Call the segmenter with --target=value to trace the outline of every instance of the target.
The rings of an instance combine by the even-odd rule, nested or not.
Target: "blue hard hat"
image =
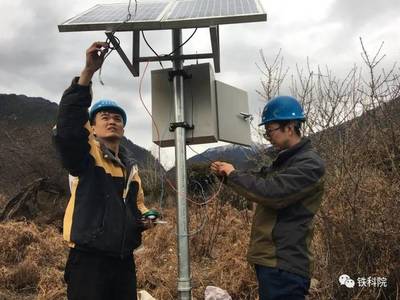
[[[296,98],[289,96],[277,96],[268,101],[264,108],[262,115],[262,122],[258,125],[260,126],[264,125],[270,122],[278,121],[295,120],[304,121],[305,118],[302,106]]]
[[[127,117],[125,112],[115,101],[107,99],[104,99],[97,101],[91,108],[89,112],[89,117],[90,121],[94,121],[92,120],[94,119],[96,114],[100,111],[112,111],[117,113],[121,115],[123,122],[123,123],[125,127],[127,121]]]

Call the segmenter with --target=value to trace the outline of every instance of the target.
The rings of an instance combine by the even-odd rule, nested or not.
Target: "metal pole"
[[[177,127],[175,130],[175,149],[176,169],[177,195],[177,229],[178,233],[177,237],[178,251],[178,300],[191,300],[191,294],[190,269],[188,230],[188,218],[186,197],[187,191],[186,156],[186,150],[185,127]],[[184,98],[183,75],[177,72],[173,78],[175,109],[175,122],[185,122],[184,113]],[[178,49],[182,42],[182,29],[172,29],[172,50]],[[173,71],[178,71],[183,70],[183,61],[178,57],[182,55],[182,46],[173,54],[176,58],[173,62]]]

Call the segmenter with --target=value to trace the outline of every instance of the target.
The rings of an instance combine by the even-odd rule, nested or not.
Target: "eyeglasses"
[[[276,127],[278,128],[270,129],[264,129],[262,135],[265,137],[270,137],[272,132],[276,131],[277,130],[281,129],[281,126]]]

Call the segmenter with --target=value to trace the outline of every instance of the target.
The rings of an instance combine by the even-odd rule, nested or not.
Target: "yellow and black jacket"
[[[88,110],[92,99],[90,87],[79,86],[76,77],[70,86],[64,93],[60,103],[54,138],[54,141],[64,166],[72,176],[76,177],[71,186],[71,197],[65,213],[63,231],[64,239],[69,242],[71,247],[89,251],[98,251],[109,255],[125,257],[141,244],[141,234],[143,230],[140,216],[148,210],[144,205],[144,196],[136,163],[126,148],[120,145],[120,149],[117,157],[94,137],[88,121]]]
[[[325,172],[325,164],[312,147],[309,139],[303,138],[301,142],[291,148],[281,152],[271,166],[261,168],[260,172],[252,173],[234,170],[227,178],[227,182],[234,190],[248,199],[257,203],[252,225],[252,229],[248,254],[248,261],[253,264],[279,268],[309,278],[313,267],[313,259],[310,247],[313,230],[313,218],[321,204],[324,187],[323,177]]]

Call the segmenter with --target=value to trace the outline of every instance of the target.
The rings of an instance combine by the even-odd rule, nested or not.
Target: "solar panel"
[[[135,13],[135,5],[131,5],[129,12],[131,13],[131,19],[127,21],[128,10],[127,5],[123,3],[115,4],[96,5],[96,6],[58,26],[60,31],[75,31],[98,30],[129,30],[146,28],[147,29],[159,29],[160,25],[159,24],[170,2],[165,1],[151,2],[139,2]]]
[[[124,31],[141,30],[162,29],[183,28],[206,27],[220,24],[265,21],[266,15],[259,1],[260,0],[177,0],[173,1],[156,1],[148,2],[138,1],[136,14],[134,14],[135,7],[132,5],[130,11],[132,15],[132,19],[125,23],[128,12],[126,4],[118,4],[98,5],[87,11],[65,22],[58,26],[60,31],[80,31],[99,30]]]
[[[79,23],[91,23],[95,22],[102,23],[118,22],[122,22],[126,20],[128,11],[126,4],[114,4],[112,5],[99,5],[90,11],[74,19],[72,23],[78,24]],[[162,13],[168,4],[169,3],[162,2],[160,3],[154,3],[146,4],[138,3],[136,14],[135,15],[134,8],[130,8],[131,17],[130,22],[141,21],[150,21],[159,20]]]
[[[163,19],[162,26],[165,28],[177,28],[206,27],[212,25],[249,22],[262,21],[266,21],[266,15],[263,10],[261,5],[258,0],[179,0],[174,2],[174,4]]]
[[[224,16],[247,15],[260,13],[255,0],[186,0],[182,1],[177,1],[170,11],[167,16],[164,20],[193,19],[197,18],[220,17]]]

